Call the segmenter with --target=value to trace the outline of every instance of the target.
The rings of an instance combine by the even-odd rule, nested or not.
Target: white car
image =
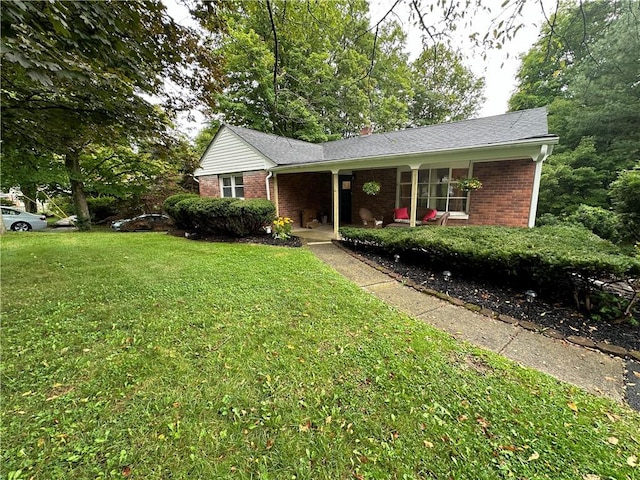
[[[6,229],[17,231],[44,230],[47,226],[46,216],[33,214],[21,211],[17,209],[3,206],[1,209],[3,221]]]

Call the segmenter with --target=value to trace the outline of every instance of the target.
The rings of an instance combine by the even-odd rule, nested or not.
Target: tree
[[[190,106],[196,98],[207,102],[219,87],[220,72],[218,61],[194,30],[177,25],[168,15],[161,0],[140,2],[70,2],[4,2],[2,16],[2,96],[3,112],[2,133],[4,148],[16,154],[25,154],[31,149],[63,159],[81,228],[90,227],[81,159],[85,148],[90,145],[128,144],[133,147],[143,139],[158,140],[165,135],[173,112]],[[189,89],[188,93],[172,88],[172,84]],[[163,109],[150,102],[151,97],[164,105]]]
[[[605,34],[615,13],[620,9],[619,3],[608,0],[585,1],[578,4],[565,2],[559,4],[557,11],[552,15],[548,22],[542,26],[539,39],[529,51],[521,59],[521,66],[516,76],[518,83],[517,89],[508,102],[511,111],[546,106],[561,98],[570,98],[569,87],[574,69],[592,56],[591,48],[594,42]]]
[[[610,194],[612,198],[614,208],[621,218],[627,235],[630,239],[636,242],[640,242],[640,162],[638,162],[634,168],[620,172],[617,179],[611,184]]]
[[[218,110],[227,122],[281,135],[312,141],[324,141],[352,135],[365,125],[373,124],[377,131],[387,131],[446,120],[465,118],[474,112],[480,100],[481,81],[476,80],[462,64],[462,59],[441,44],[427,51],[411,66],[406,51],[406,36],[397,22],[388,20],[369,26],[369,3],[359,0],[333,0],[320,4],[272,0],[264,2],[249,2],[227,19],[227,34],[221,36],[222,44],[218,52],[226,61],[227,86],[219,98]]]
[[[413,94],[410,104],[410,115],[412,124],[418,126],[462,120],[470,117],[478,111],[483,100],[482,92],[484,88],[484,80],[476,78],[470,70],[464,66],[461,56],[455,53],[442,44],[438,43],[431,48],[425,49],[417,59],[412,63],[411,68],[413,88]]]
[[[640,15],[640,3],[636,0],[610,2],[598,0],[565,5],[552,18],[549,26],[543,28],[543,36],[524,58],[519,75],[520,85],[510,102],[512,109],[549,104],[550,130],[560,136],[561,141],[554,154],[544,165],[541,184],[539,214],[551,213],[567,216],[576,211],[580,204],[610,209],[611,205],[607,190],[620,171],[630,168],[640,157],[640,94],[636,84],[640,76],[640,62],[634,61],[640,48],[640,37],[637,20]]]

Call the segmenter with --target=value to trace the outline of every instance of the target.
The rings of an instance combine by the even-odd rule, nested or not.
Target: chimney
[[[373,127],[371,125],[367,125],[362,128],[360,132],[360,136],[367,136],[371,135],[373,131]]]

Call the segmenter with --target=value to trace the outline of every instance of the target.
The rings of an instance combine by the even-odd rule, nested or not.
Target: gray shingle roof
[[[538,138],[556,138],[548,133],[546,108],[542,107],[493,116],[391,132],[356,137],[319,144],[315,144],[264,133],[240,127],[226,126],[259,151],[278,165],[296,165],[326,161],[347,160],[457,149],[493,145]]]

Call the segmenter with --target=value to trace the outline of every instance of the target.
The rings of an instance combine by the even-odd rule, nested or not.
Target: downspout
[[[533,160],[535,163],[535,167],[534,180],[531,199],[529,220],[528,221],[528,227],[532,229],[535,225],[539,195],[541,176],[543,163],[551,154],[553,150],[553,145],[545,144],[540,147],[540,152]]]
[[[266,190],[267,200],[271,201],[270,188],[270,184],[269,179],[273,176],[273,172],[269,170],[268,174],[265,179]]]

